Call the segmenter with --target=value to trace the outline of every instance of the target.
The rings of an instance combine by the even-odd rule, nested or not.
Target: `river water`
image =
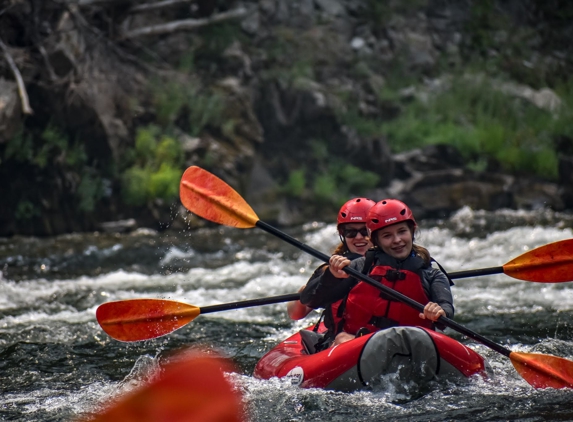
[[[240,230],[213,225],[196,231],[159,233],[142,229],[130,234],[75,234],[46,239],[28,238],[0,239],[0,419],[8,421],[71,421],[102,409],[120,394],[144,382],[163,357],[186,345],[210,347],[231,358],[239,371],[230,378],[243,393],[248,421],[394,420],[407,421],[526,421],[573,420],[572,390],[533,389],[514,370],[509,359],[448,329],[446,333],[471,347],[488,360],[494,376],[458,384],[438,384],[425,396],[413,398],[393,389],[348,394],[314,389],[303,390],[282,379],[263,381],[251,377],[256,361],[279,341],[318,319],[318,313],[310,314],[305,321],[292,322],[287,318],[284,303],[201,315],[181,329],[165,337],[143,342],[123,343],[110,339],[98,325],[94,315],[98,306],[108,301],[138,298],[165,298],[202,306],[297,292],[318,264],[315,259],[259,229]],[[550,354],[573,359],[573,283],[546,284],[520,281],[502,274],[455,281],[456,321],[512,350]],[[446,221],[419,221],[422,230],[417,242],[426,247],[448,272],[499,266],[537,246],[572,237],[573,216],[545,211],[520,211],[474,212],[466,207]],[[338,241],[334,224],[312,223],[282,230],[323,252],[329,253]]]

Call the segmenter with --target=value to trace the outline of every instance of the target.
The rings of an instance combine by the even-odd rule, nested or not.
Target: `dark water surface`
[[[493,376],[489,379],[476,378],[462,384],[438,383],[423,397],[411,397],[390,385],[384,390],[348,394],[295,387],[285,380],[258,381],[250,376],[258,359],[279,341],[316,320],[318,313],[296,323],[287,318],[284,304],[280,304],[202,315],[185,327],[165,337],[145,342],[123,343],[110,339],[94,320],[97,307],[107,301],[146,297],[172,299],[200,306],[296,292],[319,263],[289,245],[257,229],[245,230],[214,227],[193,232],[159,234],[145,229],[127,235],[77,234],[46,239],[26,238],[0,239],[0,421],[70,421],[101,409],[120,394],[144,382],[162,360],[181,347],[203,345],[217,350],[232,359],[241,373],[232,375],[233,382],[244,392],[249,421],[391,420],[410,421],[573,421],[572,390],[535,390],[516,373],[509,359],[448,329],[447,333],[483,354],[492,368]],[[573,283],[543,284],[516,280],[502,274],[457,281],[453,288],[458,322],[512,350],[556,355],[573,360]],[[447,221],[421,222],[422,232],[419,240],[448,271],[496,267],[537,246],[572,237],[573,216],[546,212],[473,212],[465,208]],[[327,254],[336,245],[335,225],[311,224],[283,230]]]

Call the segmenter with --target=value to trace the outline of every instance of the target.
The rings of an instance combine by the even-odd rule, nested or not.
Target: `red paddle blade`
[[[104,303],[99,306],[96,312],[96,317],[103,330],[111,337],[117,340],[127,342],[146,340],[166,335],[182,327],[190,322],[200,314],[200,308],[176,301],[156,299],[136,299]]]
[[[157,379],[120,399],[115,405],[96,416],[87,420],[94,422],[108,422],[112,421],[131,422],[156,422],[160,421],[179,422],[218,422],[222,421],[237,422],[243,420],[243,412],[240,395],[235,391],[225,376],[225,372],[233,372],[234,368],[225,360],[203,354],[185,352],[177,361],[164,366],[162,373]]]
[[[558,389],[565,388],[573,388],[573,362],[566,359],[550,355],[526,353],[512,352],[509,356],[513,365],[517,371],[529,384],[536,388],[554,388]]]
[[[180,184],[180,199],[184,206],[190,211],[210,221],[223,225],[240,228],[250,228],[254,227],[259,219],[253,210],[237,192],[222,180],[203,169],[196,166],[191,166],[184,172]]]
[[[507,263],[503,267],[504,273],[517,279],[529,281],[555,283],[573,281],[573,238],[561,241],[552,243],[542,246],[523,254]]]

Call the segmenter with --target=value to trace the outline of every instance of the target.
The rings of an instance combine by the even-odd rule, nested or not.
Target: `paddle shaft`
[[[504,269],[503,265],[498,267],[494,267],[479,269],[462,271],[450,273],[447,274],[453,279],[466,278],[470,277],[479,276],[498,274],[504,273]]]
[[[395,300],[406,304],[422,313],[424,309],[424,305],[408,297],[351,268],[345,266],[344,271],[348,274],[365,282],[381,290],[388,296]],[[504,356],[508,357],[512,351],[492,341],[444,316],[441,316],[437,321],[450,328],[491,348]],[[330,256],[320,252],[258,219],[256,226],[265,231],[275,236],[280,238],[288,243],[327,263],[329,262]]]
[[[277,296],[242,301],[223,304],[206,306],[200,308],[200,314],[210,313],[249,307],[265,305],[277,303],[286,302],[294,300],[298,300],[300,296],[299,292],[294,294],[289,294]]]

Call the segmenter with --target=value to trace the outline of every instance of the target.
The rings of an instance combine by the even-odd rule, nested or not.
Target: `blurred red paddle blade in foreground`
[[[233,366],[226,360],[218,356],[208,355],[203,352],[180,352],[170,363],[162,367],[161,373],[156,379],[119,399],[119,401],[94,417],[81,420],[87,422],[200,422],[239,422],[244,420],[241,396],[227,379],[225,373],[234,371]]]

